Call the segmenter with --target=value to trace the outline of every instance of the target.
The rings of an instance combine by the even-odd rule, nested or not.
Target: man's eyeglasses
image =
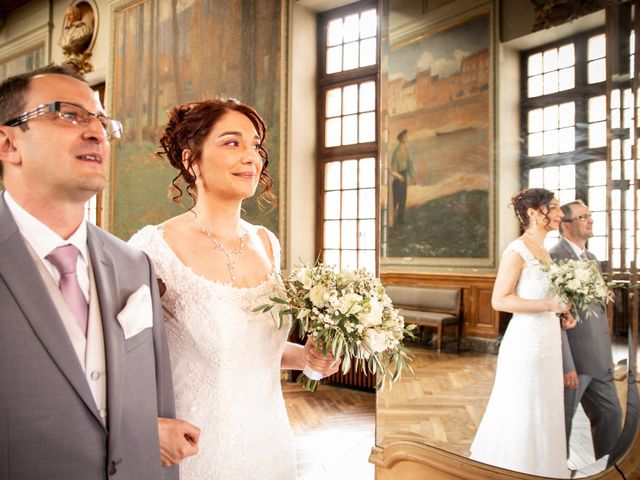
[[[592,215],[590,214],[583,214],[575,217],[571,219],[564,219],[564,218],[560,221],[570,223],[574,221],[574,220],[587,221],[592,220]]]
[[[89,123],[92,117],[96,117],[100,123],[105,133],[106,139],[119,139],[122,135],[122,125],[119,121],[101,114],[94,113],[87,110],[82,106],[67,102],[60,101],[56,101],[49,104],[43,104],[30,111],[25,112],[14,118],[4,123],[5,126],[17,126],[25,123],[37,117],[51,113],[55,113],[59,119],[70,124],[86,127]]]

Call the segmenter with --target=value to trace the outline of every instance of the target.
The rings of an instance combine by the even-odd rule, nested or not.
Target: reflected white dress
[[[196,274],[181,262],[164,240],[162,231],[154,226],[146,226],[132,237],[130,244],[145,251],[151,258],[157,274],[168,288],[162,298],[172,367],[177,417],[201,428],[200,452],[180,463],[181,480],[292,480],[296,478],[295,452],[280,382],[280,363],[290,326],[285,323],[279,330],[270,314],[251,312],[254,307],[266,303],[268,296],[279,286],[277,272],[280,261],[280,246],[274,235],[267,230],[274,255],[274,270],[268,279],[254,288],[238,288],[206,279]],[[257,235],[258,228],[243,221],[243,227],[252,235]]]
[[[494,386],[483,417],[471,447],[471,459],[516,471],[557,478],[568,478],[564,413],[563,377],[560,322],[554,312],[518,313],[513,315],[500,345]],[[516,251],[524,260],[525,264],[516,287],[516,295],[526,299],[546,299],[552,295],[551,287],[538,261],[527,248],[522,240],[518,239],[509,244],[505,252]]]

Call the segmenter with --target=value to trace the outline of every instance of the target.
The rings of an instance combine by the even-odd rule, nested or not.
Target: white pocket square
[[[147,285],[143,285],[130,295],[124,308],[116,316],[124,333],[124,338],[127,339],[139,333],[145,329],[153,326],[153,311],[151,294],[150,289]]]

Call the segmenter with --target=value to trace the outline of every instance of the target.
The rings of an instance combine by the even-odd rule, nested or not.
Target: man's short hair
[[[70,66],[50,64],[44,67],[10,77],[0,83],[0,125],[4,125],[8,121],[23,113],[26,105],[28,92],[31,80],[34,76],[49,74],[58,74],[70,76],[81,81],[86,82],[83,77]],[[2,177],[2,164],[0,161],[0,180]],[[24,124],[24,129],[29,128]]]
[[[576,205],[581,205],[586,207],[586,205],[582,200],[578,199],[575,200],[564,204],[560,207],[564,215],[563,219],[561,221],[571,220],[572,219],[572,215],[571,206]]]

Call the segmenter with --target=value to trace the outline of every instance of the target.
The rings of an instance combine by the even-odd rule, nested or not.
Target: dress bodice
[[[278,269],[280,248],[275,236],[267,230],[274,257],[273,271],[266,279],[254,287],[242,288],[204,278],[182,263],[164,240],[162,230],[154,226],[146,226],[129,241],[146,252],[151,258],[158,276],[167,287],[162,299],[172,366],[177,416],[202,428],[200,454],[181,463],[181,479],[208,479],[295,478],[295,464],[292,465],[291,434],[280,386],[280,364],[290,324],[286,322],[279,328],[270,313],[253,312],[254,308],[265,303],[280,287]],[[261,467],[259,476],[255,470],[257,463],[262,463],[268,471],[276,472],[273,477],[265,476]],[[252,235],[257,235],[258,228],[243,222],[243,227]]]
[[[552,293],[552,286],[548,279],[547,275],[543,270],[543,263],[532,254],[522,239],[516,239],[509,244],[504,253],[513,251],[519,254],[526,263],[521,273],[516,289],[516,295],[521,298],[528,299],[546,299],[551,297]]]

